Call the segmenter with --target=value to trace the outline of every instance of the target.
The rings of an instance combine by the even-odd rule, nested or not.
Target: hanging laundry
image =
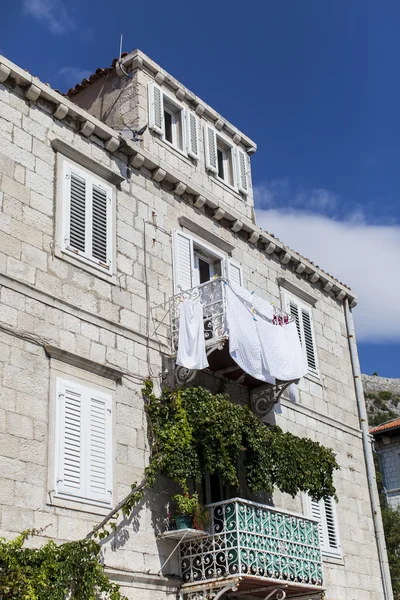
[[[227,314],[226,318],[229,337],[229,350],[232,357],[239,366],[247,373],[257,379],[274,384],[276,379],[286,381],[302,378],[307,372],[307,365],[294,322],[290,322],[287,316],[275,316],[272,304],[238,286],[226,285]]]
[[[226,303],[226,326],[229,337],[229,351],[232,358],[246,373],[259,380],[275,384],[275,379],[268,370],[263,370],[263,364],[261,358],[261,350],[256,327],[256,318],[252,310],[252,306],[249,302],[251,294],[235,285],[234,290],[228,283],[225,287]]]
[[[177,365],[190,369],[200,370],[209,366],[205,349],[205,343],[203,319],[203,308],[201,302],[185,299],[180,304],[179,328],[177,357],[176,361]]]

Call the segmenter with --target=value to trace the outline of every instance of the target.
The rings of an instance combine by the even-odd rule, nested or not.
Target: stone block
[[[17,127],[14,127],[13,136],[14,143],[21,148],[29,152],[33,151],[32,150],[32,136],[21,129]]]
[[[35,511],[43,509],[45,504],[45,498],[43,485],[34,485],[23,482],[16,482],[15,487],[15,506],[21,508],[32,509]]]
[[[25,243],[22,243],[22,251],[21,260],[26,263],[36,267],[43,271],[47,271],[47,253],[42,251],[35,247]]]

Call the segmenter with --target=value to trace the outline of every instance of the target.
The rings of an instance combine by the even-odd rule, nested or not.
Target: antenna
[[[122,49],[123,39],[123,34],[121,34],[120,39],[120,45],[119,58],[119,62],[121,62]]]
[[[121,34],[120,39],[120,44],[119,57],[118,64],[119,68],[123,74],[127,79],[130,79],[132,77],[132,73],[127,72],[123,66],[122,63],[122,50],[123,38],[123,34]]]

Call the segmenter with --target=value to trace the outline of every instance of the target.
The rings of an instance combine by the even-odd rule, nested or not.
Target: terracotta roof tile
[[[371,434],[378,433],[382,431],[386,431],[400,427],[400,418],[395,418],[397,419],[392,419],[392,420],[375,427],[371,428],[369,431]]]
[[[95,72],[91,74],[88,78],[84,78],[81,83],[77,83],[74,87],[69,89],[66,95],[68,98],[78,93],[85,88],[95,81],[108,74],[113,71],[119,59],[115,57],[110,67],[102,68],[101,67],[97,68]],[[121,58],[123,58],[129,54],[125,52],[126,53],[122,53]]]

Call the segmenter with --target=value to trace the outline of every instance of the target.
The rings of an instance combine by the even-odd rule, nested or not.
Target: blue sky
[[[361,299],[355,313],[362,371],[400,378],[400,206],[398,198],[400,189],[400,79],[397,72],[400,53],[400,3],[396,0],[386,0],[384,4],[369,0],[305,0],[205,1],[199,4],[180,0],[111,4],[103,0],[17,0],[3,12],[0,24],[0,52],[63,92],[100,66],[108,66],[119,51],[119,34],[124,33],[124,51],[140,48],[257,142],[258,151],[251,161],[259,224],[355,289]]]

